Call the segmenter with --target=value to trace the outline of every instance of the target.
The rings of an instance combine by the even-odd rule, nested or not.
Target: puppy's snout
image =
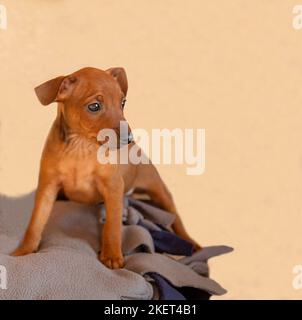
[[[131,143],[134,140],[132,132],[127,133],[129,134],[121,135],[120,138],[121,142],[123,145]]]
[[[134,138],[132,132],[129,132],[128,137],[128,144],[134,141]]]
[[[125,145],[130,143],[134,141],[134,139],[133,135],[129,126],[126,122],[123,122],[123,124],[120,128],[119,133],[120,143],[121,145]]]

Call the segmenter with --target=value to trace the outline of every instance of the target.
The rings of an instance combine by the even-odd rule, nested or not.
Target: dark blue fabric
[[[148,230],[153,240],[155,252],[160,253],[167,253],[172,255],[187,256],[191,256],[194,252],[194,247],[190,242],[183,239],[177,235],[165,228],[164,226],[156,224],[160,230],[149,229],[151,228],[140,219],[137,224]],[[159,293],[159,300],[208,300],[211,296],[209,293],[200,289],[192,287],[176,287],[171,284],[168,280],[159,274],[154,272],[147,273],[154,281]],[[140,248],[140,252],[147,252],[146,248],[143,244]],[[105,218],[105,214],[103,213],[103,218]],[[140,207],[139,209],[141,212],[142,210]],[[123,219],[123,223],[125,222]]]
[[[198,288],[190,287],[175,287],[165,278],[159,274],[154,272],[150,272],[146,274],[148,275],[154,280],[159,292],[159,300],[209,300],[212,295],[207,292]]]
[[[146,227],[143,223],[139,222],[139,226],[140,225],[148,229],[150,233],[154,242],[155,251],[159,253],[166,253],[176,255],[189,256],[193,254],[194,250],[193,245],[189,242],[183,239],[175,234],[168,231],[162,230],[161,231],[151,230]]]
[[[159,292],[159,300],[186,300],[184,296],[178,291],[164,278],[158,274],[154,273],[150,272],[152,273],[146,273],[154,280]]]
[[[153,239],[155,248],[155,251],[159,253],[167,253],[175,255],[181,255],[188,256],[192,255],[194,250],[193,245],[189,242],[170,232],[166,231],[159,231],[149,230],[150,233]]]

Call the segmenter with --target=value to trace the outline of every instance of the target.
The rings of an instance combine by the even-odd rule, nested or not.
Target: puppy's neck
[[[63,105],[59,103],[57,109],[56,127],[58,132],[59,138],[61,141],[65,143],[67,139],[68,131],[68,127],[66,123],[64,118]]]

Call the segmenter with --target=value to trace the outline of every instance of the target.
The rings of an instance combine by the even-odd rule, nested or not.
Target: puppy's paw
[[[118,269],[123,267],[124,265],[124,258],[122,254],[118,255],[114,255],[104,254],[101,253],[99,257],[100,261],[107,267],[111,269]]]
[[[31,253],[35,253],[37,250],[33,248],[28,247],[24,247],[20,246],[22,247],[17,248],[14,252],[10,254],[11,256],[16,257],[23,256]]]

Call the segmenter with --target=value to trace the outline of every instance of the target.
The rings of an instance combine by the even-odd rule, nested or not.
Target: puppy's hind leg
[[[190,241],[194,246],[195,250],[201,249],[201,246],[194,240],[189,236],[180,217],[178,213],[171,194],[167,187],[161,178],[157,170],[153,164],[141,164],[138,168],[136,181],[135,182],[135,188],[139,188],[144,190],[150,197],[153,202],[163,209],[167,211],[176,215],[175,219],[172,225],[172,227],[175,233],[184,239]]]

